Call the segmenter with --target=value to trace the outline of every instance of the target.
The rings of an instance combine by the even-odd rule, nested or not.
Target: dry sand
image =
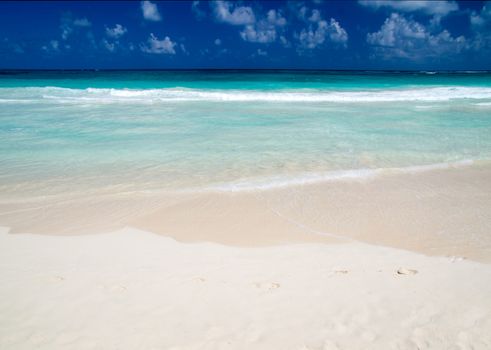
[[[0,234],[0,348],[4,350],[43,349],[282,349],[375,349],[491,349],[491,265],[458,259],[425,256],[405,251],[357,243],[341,244],[304,244],[270,247],[228,247],[210,243],[184,244],[165,237],[131,229],[112,233],[77,236],[53,236]]]

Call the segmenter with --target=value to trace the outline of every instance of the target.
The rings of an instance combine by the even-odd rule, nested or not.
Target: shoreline
[[[195,195],[182,202],[159,209],[130,223],[134,227],[169,236],[181,242],[204,242],[209,241],[232,246],[258,246],[293,243],[336,243],[359,242],[403,249],[435,256],[457,256],[491,264],[491,184],[488,180],[491,176],[491,168],[488,164],[458,168],[438,169],[428,172],[397,174],[360,181],[328,182],[254,192],[218,193]]]
[[[307,184],[263,191],[225,192],[203,192],[137,197],[130,195],[114,199],[97,200],[85,197],[83,201],[55,202],[50,207],[38,202],[34,209],[24,208],[19,204],[8,214],[3,214],[0,224],[10,227],[12,233],[65,234],[71,235],[114,231],[128,226],[171,237],[182,242],[213,242],[234,246],[262,246],[298,243],[340,243],[358,241],[439,256],[459,256],[483,262],[491,262],[491,182],[491,167],[487,164],[478,164],[402,174],[395,173],[368,179]]]

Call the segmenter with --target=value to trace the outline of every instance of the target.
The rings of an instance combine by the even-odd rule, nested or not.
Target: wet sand
[[[405,249],[431,255],[460,256],[479,261],[491,262],[491,166],[478,164],[472,166],[408,174],[390,173],[367,179],[327,182],[260,191],[230,192],[207,191],[175,194],[126,194],[96,198],[88,196],[71,200],[33,203],[22,201],[15,204],[3,202],[0,224],[11,228],[11,233],[80,234],[111,231],[129,226],[168,236],[183,242],[211,242],[236,246],[255,246],[312,242],[341,243],[356,241]]]

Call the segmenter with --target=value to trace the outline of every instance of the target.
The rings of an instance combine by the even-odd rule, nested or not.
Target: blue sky
[[[307,1],[169,1],[84,2],[68,1],[44,2],[0,2],[0,68],[114,68],[289,68],[312,69],[455,69],[463,70],[491,69],[491,1],[392,1],[372,0],[344,1],[311,0]]]

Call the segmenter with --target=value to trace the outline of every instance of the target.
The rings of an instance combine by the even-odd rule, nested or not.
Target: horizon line
[[[0,72],[14,72],[37,71],[89,71],[93,72],[102,71],[314,71],[337,72],[455,72],[459,73],[472,72],[491,72],[491,69],[471,69],[467,70],[459,69],[447,69],[443,70],[433,69],[347,69],[303,68],[0,68]]]

